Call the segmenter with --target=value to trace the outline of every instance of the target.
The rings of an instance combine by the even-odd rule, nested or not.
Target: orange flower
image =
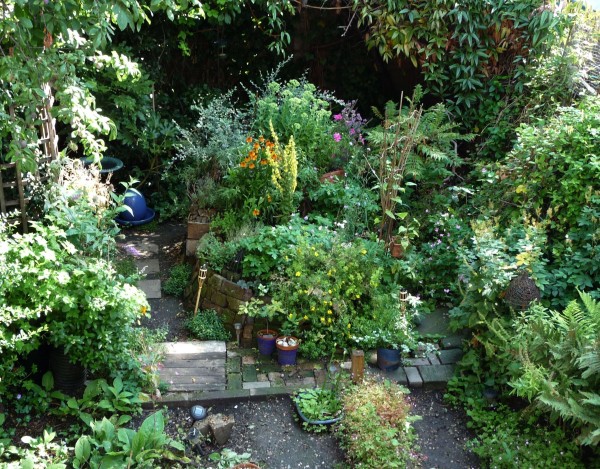
[[[261,159],[260,164],[263,165],[267,165],[268,163],[269,162],[265,159]]]
[[[247,165],[246,161],[242,161],[240,164],[240,167],[245,168]]]
[[[267,197],[267,201],[270,202],[272,201],[272,198],[270,194],[268,194]]]
[[[252,160],[256,160],[256,153],[253,151],[252,150],[249,154],[249,159]]]
[[[264,143],[265,140],[263,136],[261,136],[260,135],[259,140],[260,143]]]
[[[253,146],[254,149],[256,150],[260,149],[260,147],[259,143],[255,143]]]
[[[252,212],[252,214],[254,217],[258,217],[256,216],[260,215],[260,210],[255,208]]]
[[[277,161],[278,157],[274,152],[271,156],[271,157],[273,161]]]
[[[252,137],[248,136],[250,137],[247,137],[246,141],[247,143],[251,143],[253,141]]]
[[[248,165],[249,169],[253,169],[255,168],[255,164],[254,163],[250,163],[249,167]]]

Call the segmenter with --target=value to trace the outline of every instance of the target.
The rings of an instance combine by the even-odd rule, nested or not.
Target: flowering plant
[[[340,113],[332,115],[334,126],[332,136],[335,144],[331,158],[331,169],[343,168],[353,156],[361,151],[365,144],[365,139],[363,133],[363,129],[368,121],[361,116],[355,109],[356,101],[345,103]]]
[[[403,293],[394,293],[378,296],[374,302],[375,307],[366,321],[362,321],[358,324],[352,339],[357,345],[367,350],[379,348],[395,349],[407,353],[412,349],[416,348],[416,336],[412,326],[412,318],[416,313],[421,301],[419,297]]]

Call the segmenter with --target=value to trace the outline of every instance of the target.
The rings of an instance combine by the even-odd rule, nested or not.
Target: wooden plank
[[[194,367],[197,368],[208,368],[225,367],[226,360],[224,358],[212,359],[194,359],[189,359],[172,356],[167,356],[161,362],[163,366],[171,368],[175,367],[190,368]]]
[[[187,354],[166,354],[165,357],[169,359],[194,360],[218,360],[225,359],[226,354],[218,352],[214,352],[212,353],[203,353],[199,354],[195,353]]]
[[[167,354],[187,354],[210,353],[226,353],[226,346],[224,341],[191,341],[187,342],[166,342],[162,344],[165,348]]]
[[[167,376],[184,377],[199,377],[201,380],[204,377],[211,377],[215,376],[220,377],[225,377],[225,367],[205,368],[174,367],[172,368],[163,368],[160,372],[161,377]]]
[[[197,391],[218,391],[226,389],[226,383],[215,383],[205,384],[191,383],[187,384],[179,383],[175,383],[173,384],[168,384],[168,391],[176,392]]]

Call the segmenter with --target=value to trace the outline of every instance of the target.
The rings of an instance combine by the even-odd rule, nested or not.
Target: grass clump
[[[221,317],[215,310],[199,310],[197,314],[191,317],[186,321],[185,326],[196,339],[203,340],[215,340],[226,341],[230,340],[231,336],[230,332],[226,329]]]
[[[192,276],[192,267],[188,264],[179,264],[172,267],[169,273],[169,277],[163,286],[163,290],[166,294],[177,297],[181,297]]]

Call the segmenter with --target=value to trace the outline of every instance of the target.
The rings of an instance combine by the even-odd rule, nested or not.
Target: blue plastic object
[[[101,169],[98,171],[102,174],[111,173],[117,171],[123,167],[123,163],[120,159],[112,157],[105,156],[100,159],[100,165]],[[85,166],[89,166],[93,161],[93,159],[89,157],[82,157],[80,159]]]
[[[200,405],[194,405],[190,410],[191,417],[195,420],[195,421],[204,419],[207,415],[207,409]]]
[[[114,220],[120,225],[125,226],[137,226],[145,224],[151,222],[155,217],[155,212],[153,209],[147,208],[144,217],[140,220],[130,221],[132,220],[125,220],[119,216]],[[121,212],[124,213],[126,212]]]
[[[393,371],[397,369],[401,364],[401,356],[399,350],[379,348],[377,351],[377,364],[380,369],[384,371]]]
[[[120,213],[118,218],[128,221],[142,221],[147,214],[147,208],[144,196],[140,192],[135,189],[129,189],[125,192],[124,203],[130,209]]]

